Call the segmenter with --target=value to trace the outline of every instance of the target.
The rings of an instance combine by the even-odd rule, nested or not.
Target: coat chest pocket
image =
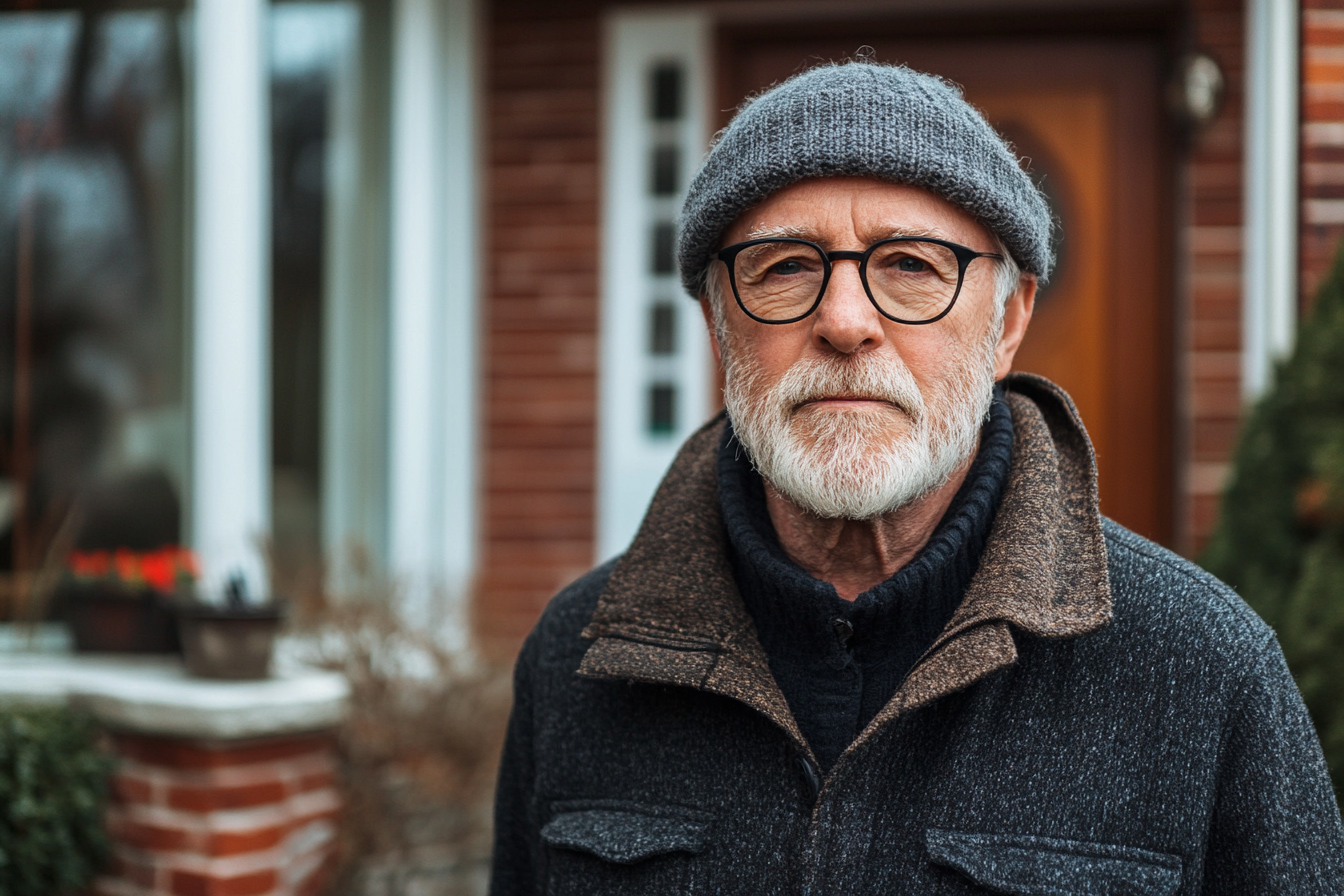
[[[1012,896],[1174,896],[1180,887],[1182,862],[1178,856],[1136,848],[1044,837],[971,833],[931,829],[926,834],[928,853],[934,863],[954,870],[990,892]]]
[[[553,805],[551,818],[541,831],[541,838],[548,848],[547,896],[604,896],[608,894],[683,893],[691,891],[693,857],[705,850],[710,837],[711,815],[679,806],[659,806],[623,801],[562,801]]]

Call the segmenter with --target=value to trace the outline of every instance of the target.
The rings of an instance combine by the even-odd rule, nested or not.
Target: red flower
[[[176,574],[175,553],[170,547],[157,551],[141,555],[139,566],[139,571],[143,578],[152,588],[161,592],[169,592],[173,590],[176,583]]]
[[[165,592],[171,592],[180,581],[191,581],[199,577],[199,563],[194,551],[174,545],[167,545],[154,551],[140,552],[121,547],[113,551],[71,551],[67,557],[67,569],[77,579],[109,579],[126,588],[134,590],[147,585],[153,589]]]

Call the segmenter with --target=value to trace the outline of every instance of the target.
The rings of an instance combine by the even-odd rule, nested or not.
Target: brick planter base
[[[120,763],[113,781],[113,797],[107,821],[114,854],[108,873],[97,880],[93,891],[100,896],[309,896],[320,891],[334,855],[337,812],[341,802],[335,786],[335,761],[330,737],[309,735],[215,742],[118,733],[111,738]]]

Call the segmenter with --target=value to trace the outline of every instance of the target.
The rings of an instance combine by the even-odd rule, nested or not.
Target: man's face
[[[1001,341],[1004,319],[995,300],[998,261],[978,258],[969,265],[957,303],[947,317],[928,325],[901,324],[882,316],[866,297],[855,261],[836,261],[823,301],[811,316],[792,324],[772,325],[752,320],[736,305],[723,263],[712,268],[717,346],[726,375],[725,401],[737,432],[758,469],[774,487],[800,507],[824,518],[868,519],[906,505],[943,484],[973,455],[996,378],[1006,374],[1029,317],[1034,285],[1029,279],[1009,302],[1009,333]],[[996,251],[991,234],[963,211],[926,190],[863,178],[830,178],[801,182],[777,193],[744,214],[725,232],[724,246],[758,237],[783,236],[806,238],[828,250],[863,250],[876,241],[895,236],[927,236],[948,240],[984,253]]]

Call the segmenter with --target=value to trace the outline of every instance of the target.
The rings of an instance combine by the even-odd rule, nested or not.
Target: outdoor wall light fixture
[[[1219,64],[1208,54],[1201,52],[1193,52],[1180,57],[1174,72],[1174,76],[1168,86],[1168,101],[1174,115],[1191,130],[1199,130],[1211,123],[1220,110],[1225,86],[1225,79]]]

